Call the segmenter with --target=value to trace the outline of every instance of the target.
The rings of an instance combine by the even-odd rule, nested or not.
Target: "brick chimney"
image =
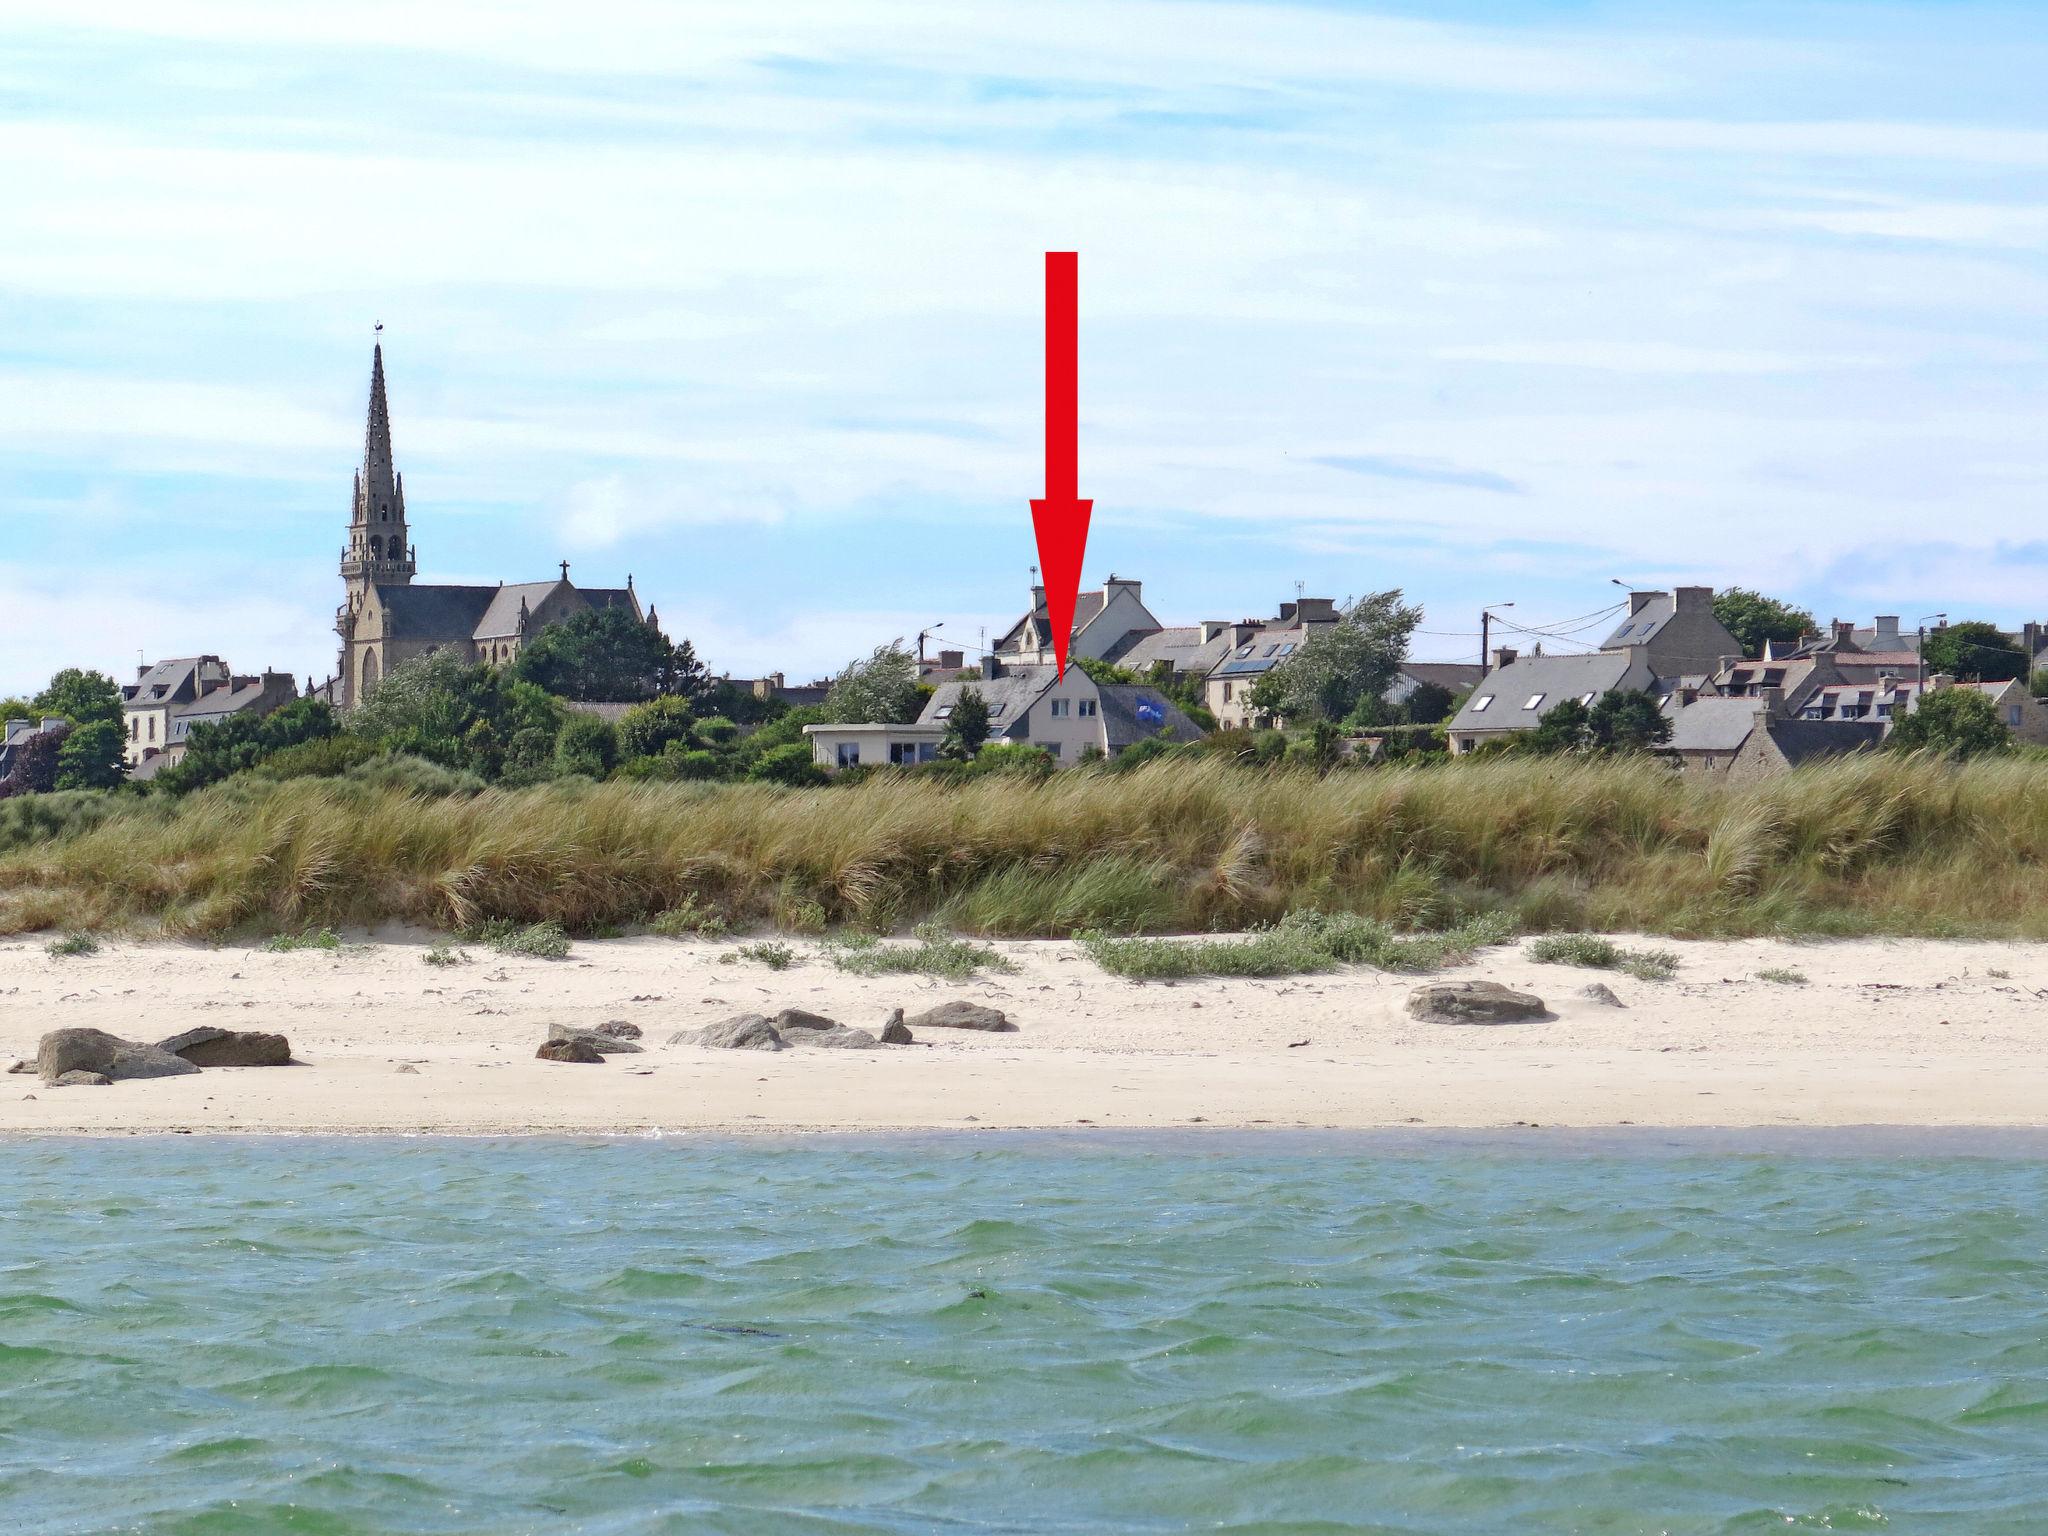
[[[1845,649],[1853,646],[1854,622],[1833,619],[1830,626],[1833,643],[1839,649]]]
[[[1786,718],[1785,700],[1785,691],[1779,687],[1763,687],[1758,689],[1756,716],[1762,720],[1776,720]]]
[[[1297,618],[1302,623],[1335,622],[1338,617],[1334,600],[1327,598],[1305,598],[1300,599],[1296,609]]]

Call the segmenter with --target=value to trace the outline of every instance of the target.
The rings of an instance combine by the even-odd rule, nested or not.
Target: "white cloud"
[[[1701,347],[1670,343],[1587,340],[1546,343],[1508,343],[1440,348],[1436,355],[1444,359],[1530,366],[1578,368],[1624,374],[1731,375],[1783,374],[1885,366],[1882,359],[1872,356],[1807,354]]]
[[[1887,121],[1791,121],[1757,122],[1631,117],[1623,118],[1564,120],[1529,125],[1529,131],[1577,142],[1633,150],[1796,158],[1836,158],[1872,161],[1940,161],[2019,168],[2048,168],[2048,130]]]

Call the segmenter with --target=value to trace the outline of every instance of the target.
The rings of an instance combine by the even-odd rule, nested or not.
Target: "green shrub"
[[[797,963],[799,957],[793,947],[778,941],[764,941],[739,945],[737,949],[720,957],[722,963],[730,963],[739,959],[754,961],[777,971],[788,969]]]
[[[1536,962],[1606,969],[1618,969],[1641,980],[1664,980],[1674,974],[1679,964],[1678,956],[1670,952],[1659,950],[1633,951],[1622,948],[1604,937],[1586,934],[1552,934],[1533,939],[1528,947],[1528,957]]]
[[[871,977],[888,974],[920,974],[958,980],[970,977],[982,968],[1010,974],[1017,967],[992,948],[954,937],[938,924],[926,922],[915,930],[916,943],[909,945],[885,945],[871,935],[847,934],[828,947],[835,967],[854,974]]]
[[[661,937],[723,939],[729,932],[729,925],[724,915],[709,907],[700,905],[694,897],[685,897],[683,901],[658,915],[649,925],[651,931]]]
[[[613,727],[605,719],[591,714],[571,711],[565,719],[556,738],[554,759],[556,771],[562,774],[578,774],[600,780],[609,773],[617,761],[618,747]]]
[[[1769,983],[1783,985],[1806,985],[1809,977],[1796,969],[1779,967],[1759,969],[1756,973],[1757,979]]]
[[[264,779],[278,780],[306,777],[334,777],[381,758],[382,750],[375,744],[350,735],[335,735],[306,740],[276,751],[257,763],[254,771]]]
[[[617,749],[620,756],[627,759],[658,756],[672,745],[686,745],[690,740],[694,717],[689,701],[670,694],[635,705],[623,713],[616,726]]]
[[[793,743],[771,749],[755,760],[747,775],[749,779],[797,787],[820,785],[828,782],[828,775],[813,761],[813,749],[807,744]]]
[[[100,947],[98,940],[89,934],[70,933],[46,944],[46,951],[52,958],[64,958],[88,956],[97,953]]]
[[[564,958],[570,953],[571,941],[560,922],[550,921],[522,925],[507,919],[494,919],[466,930],[462,936],[467,941],[486,944],[502,955],[554,959]]]
[[[294,934],[278,934],[267,940],[261,947],[267,953],[287,953],[308,950],[317,950],[333,953],[341,952],[343,945],[338,935],[331,928]]]
[[[1244,938],[1220,939],[1119,938],[1093,931],[1075,935],[1095,963],[1111,973],[1141,979],[1164,979],[1197,976],[1267,977],[1328,971],[1351,963],[1393,971],[1425,971],[1461,963],[1482,947],[1506,942],[1512,927],[1499,916],[1480,917],[1442,931],[1401,936],[1383,922],[1353,914],[1330,914],[1310,910],[1290,913],[1278,923]]]
[[[466,963],[470,960],[467,953],[445,943],[438,943],[426,950],[422,956],[423,963],[433,967],[451,967]]]
[[[393,791],[426,799],[465,798],[481,794],[486,787],[484,780],[476,774],[411,755],[379,753],[349,768],[340,775],[340,782],[349,786],[380,791]]]

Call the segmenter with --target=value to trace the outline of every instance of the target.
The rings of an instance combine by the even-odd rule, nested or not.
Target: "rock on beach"
[[[538,1059],[551,1062],[575,1064],[601,1064],[605,1059],[604,1055],[585,1040],[551,1039],[541,1044],[536,1053]]]
[[[914,1028],[945,1028],[995,1032],[1016,1032],[1018,1028],[1002,1010],[966,1001],[952,1001],[934,1007],[908,1020],[908,1025]]]
[[[271,1033],[235,1031],[202,1025],[159,1042],[159,1047],[199,1067],[259,1067],[289,1065],[292,1061],[291,1047],[285,1035]]]
[[[615,1036],[601,1028],[591,1029],[560,1023],[550,1025],[547,1039],[551,1043],[574,1043],[581,1044],[602,1055],[640,1053],[644,1048],[630,1039]]]
[[[112,1082],[192,1074],[200,1071],[200,1066],[156,1045],[130,1041],[94,1028],[71,1027],[48,1032],[40,1040],[35,1066],[46,1083],[55,1084],[68,1073],[98,1074]]]
[[[1448,981],[1423,984],[1412,991],[1406,1004],[1410,1014],[1421,1020],[1453,1024],[1497,1024],[1544,1018],[1548,1012],[1541,997],[1516,991],[1491,981]]]

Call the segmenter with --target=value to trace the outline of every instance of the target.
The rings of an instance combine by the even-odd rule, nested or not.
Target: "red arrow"
[[[1064,677],[1092,504],[1078,495],[1078,253],[1046,252],[1045,495],[1030,502],[1057,666]]]

